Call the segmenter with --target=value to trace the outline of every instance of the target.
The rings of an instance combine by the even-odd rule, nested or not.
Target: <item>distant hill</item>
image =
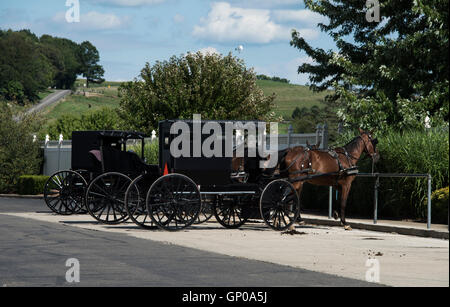
[[[257,83],[267,96],[273,93],[277,94],[275,102],[276,106],[275,112],[279,115],[283,116],[285,120],[290,120],[292,113],[296,107],[300,108],[305,107],[309,108],[316,105],[323,107],[324,99],[328,93],[324,92],[320,93],[313,93],[307,86],[290,84],[265,80],[257,80]]]

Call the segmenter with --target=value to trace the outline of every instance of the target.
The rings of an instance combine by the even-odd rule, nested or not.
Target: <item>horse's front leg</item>
[[[348,195],[350,191],[351,183],[345,182],[345,183],[341,185],[341,200],[340,198],[341,204],[340,203],[341,210],[341,214],[340,219],[341,217],[341,223],[344,227],[345,230],[352,230],[352,228],[346,223],[345,216],[346,202],[347,204]]]
[[[301,193],[303,186],[304,182],[303,181],[300,181],[293,183],[293,185],[298,194],[299,198],[301,197]],[[303,219],[301,217],[300,212],[297,220],[298,221],[300,225],[304,225],[305,223]],[[294,222],[289,228],[290,231],[295,230]]]

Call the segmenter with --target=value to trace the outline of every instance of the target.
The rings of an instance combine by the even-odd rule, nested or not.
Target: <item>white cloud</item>
[[[231,3],[238,5],[242,7],[251,8],[273,8],[277,7],[296,6],[300,6],[303,2],[304,1],[296,0],[230,0]]]
[[[282,40],[289,40],[290,36],[290,29],[277,24],[270,19],[270,10],[254,9],[245,9],[236,7],[232,7],[229,3],[223,2],[212,3],[211,10],[206,18],[202,18],[200,22],[201,24],[194,27],[193,35],[198,38],[212,41],[223,42],[243,41],[249,43],[267,43]]]
[[[164,0],[90,0],[88,1],[104,5],[122,6],[125,7],[134,7],[146,5],[151,5],[161,3],[166,1]]]
[[[275,20],[281,22],[298,22],[305,23],[309,25],[316,25],[321,22],[325,22],[326,18],[319,14],[306,9],[302,10],[274,10],[272,14]]]
[[[112,14],[104,13],[100,13],[95,11],[91,11],[85,14],[81,14],[80,18],[80,22],[68,23],[65,18],[65,13],[63,12],[58,13],[53,17],[53,21],[57,23],[64,24],[74,29],[85,30],[103,30],[120,29],[129,24],[130,18],[128,17],[120,17],[116,15]]]

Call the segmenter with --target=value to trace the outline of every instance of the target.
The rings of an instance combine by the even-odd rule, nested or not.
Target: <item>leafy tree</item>
[[[105,79],[103,79],[104,71],[103,67],[100,65],[98,63],[100,59],[99,53],[96,47],[92,45],[89,41],[84,41],[80,46],[81,71],[83,75],[87,81],[87,88],[90,82],[95,83],[101,83],[105,81]]]
[[[53,86],[64,89],[68,89],[72,88],[76,80],[78,74],[80,74],[82,70],[80,55],[80,46],[76,43],[70,40],[63,38],[53,37],[49,35],[44,35],[40,37],[41,51],[52,63],[56,70],[56,74],[54,79]]]
[[[316,91],[322,91],[332,87],[336,93],[327,99],[339,107],[338,115],[347,125],[361,125],[367,128],[377,128],[386,129],[390,126],[402,129],[407,128],[416,128],[422,126],[425,116],[429,115],[436,123],[448,120],[449,103],[448,96],[448,77],[449,71],[448,54],[448,18],[449,4],[448,0],[381,0],[381,15],[383,19],[381,23],[367,21],[363,2],[356,0],[339,0],[333,1],[305,0],[306,7],[326,17],[329,22],[318,24],[320,29],[331,36],[336,44],[339,52],[327,51],[320,48],[314,48],[305,41],[297,31],[293,31],[291,45],[303,51],[314,60],[314,64],[304,64],[298,68],[299,73],[310,73],[311,88]]]
[[[9,108],[5,105],[0,105],[0,193],[8,193],[15,192],[17,182],[20,176],[25,175],[31,175],[38,174],[42,163],[43,159],[40,153],[39,142],[33,142],[32,132],[37,130],[39,123],[36,119],[31,116],[26,116],[19,121],[15,121]]]
[[[23,103],[25,98],[32,100],[38,99],[37,93],[45,89],[51,85],[55,71],[49,60],[41,53],[37,42],[37,38],[28,31],[23,31],[15,32],[10,30],[4,31],[0,31],[0,95],[8,99],[17,99],[19,103]]]
[[[90,42],[84,42],[80,45],[68,39],[43,35],[39,38],[28,30],[14,31],[10,30],[6,31],[0,30],[0,96],[22,103],[26,100],[38,100],[38,93],[50,86],[59,88],[68,89],[73,87],[78,75],[82,73],[87,78],[88,82],[103,82],[104,69],[98,64],[99,58],[98,50]]]
[[[141,71],[140,79],[122,84],[119,90],[121,97],[120,115],[129,126],[129,128],[143,131],[149,133],[154,129],[158,129],[158,121],[165,119],[187,119],[192,118],[193,114],[201,114],[203,119],[234,119],[238,120],[253,119],[274,119],[275,115],[271,110],[273,106],[274,96],[265,96],[262,91],[256,84],[256,76],[252,69],[247,69],[243,61],[234,57],[230,54],[224,57],[216,54],[204,55],[200,53],[193,54],[189,53],[185,56],[171,57],[168,61],[156,62],[152,67],[148,62]]]
[[[311,108],[303,107],[301,109],[298,107],[294,110],[292,114],[294,131],[298,133],[311,133],[315,131],[318,123],[326,123],[328,127],[330,141],[333,142],[338,138],[338,132],[339,120],[333,107],[327,106],[321,108],[318,106],[312,106]]]

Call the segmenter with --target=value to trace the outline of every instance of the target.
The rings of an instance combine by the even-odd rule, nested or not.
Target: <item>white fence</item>
[[[49,136],[47,135],[42,147],[44,151],[44,159],[43,174],[48,176],[59,171],[71,169],[71,160],[72,144],[71,140],[64,140],[62,134],[57,142],[49,140]],[[278,135],[278,148],[281,150],[291,147],[300,146],[305,146],[308,142],[312,145],[320,143],[320,149],[328,148],[328,128],[326,124],[322,125],[318,125],[315,133],[305,134],[294,134],[292,126],[289,127],[288,134],[282,134]],[[151,140],[156,139],[156,132],[153,130]],[[268,138],[269,143],[269,135]]]

